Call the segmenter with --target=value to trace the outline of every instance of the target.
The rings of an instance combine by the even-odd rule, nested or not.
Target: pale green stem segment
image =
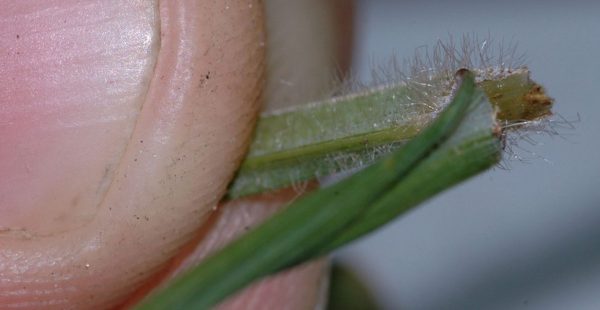
[[[491,106],[482,91],[475,86],[473,76],[467,73],[452,102],[429,127],[392,154],[348,178],[329,187],[323,188],[296,201],[255,229],[233,242],[188,273],[176,279],[170,286],[145,300],[137,309],[207,309],[256,279],[295,264],[315,257],[351,240],[392,219],[397,215],[450,186],[475,174],[498,162],[501,147],[498,139],[491,130],[495,125]]]
[[[258,122],[253,142],[248,153],[228,191],[228,198],[232,199],[290,186],[296,183],[310,180],[342,171],[365,166],[397,148],[415,136],[433,120],[439,112],[439,107],[416,102],[414,91],[409,85],[404,84],[374,90],[357,95],[336,98],[261,117]],[[479,85],[486,93],[492,103],[499,110],[498,118],[501,123],[534,119],[550,114],[551,100],[543,93],[543,89],[529,78],[529,70],[519,69],[498,79],[481,81]],[[437,95],[451,95],[449,89]]]

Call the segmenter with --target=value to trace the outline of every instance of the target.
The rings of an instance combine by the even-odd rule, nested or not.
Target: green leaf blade
[[[205,309],[213,306],[223,299],[256,279],[325,253],[360,236],[385,222],[392,220],[395,216],[440,191],[492,165],[498,158],[500,147],[497,139],[493,134],[493,117],[490,113],[482,124],[471,124],[474,111],[487,104],[488,113],[492,108],[475,87],[473,76],[467,73],[452,102],[441,114],[438,119],[418,136],[388,157],[340,182],[299,199],[264,223],[208,258],[198,267],[173,281],[172,285],[145,300],[137,309]]]

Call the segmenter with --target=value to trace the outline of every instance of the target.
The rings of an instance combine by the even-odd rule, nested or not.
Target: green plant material
[[[443,75],[433,82],[443,88],[430,98],[422,98],[419,92],[432,92],[428,90],[415,89],[415,85],[408,83],[373,90],[356,95],[340,97],[263,116],[259,119],[253,142],[247,155],[228,191],[228,198],[234,198],[290,186],[295,183],[305,181],[370,164],[379,158],[396,149],[424,129],[436,117],[443,104],[435,102],[445,100],[450,95],[452,83]],[[478,82],[498,111],[498,120],[504,124],[539,118],[549,114],[552,102],[540,86],[531,80],[527,69],[519,69]]]
[[[486,169],[500,160],[502,146],[494,128],[494,111],[483,92],[480,90],[475,92],[472,101],[477,102],[451,137],[445,141],[431,154],[424,159],[398,184],[366,210],[362,217],[357,219],[332,241],[329,245],[322,248],[323,254],[350,242],[369,232],[383,225],[437,193],[458,183],[466,178]]]
[[[391,220],[398,214],[429,198],[440,191],[493,165],[498,161],[501,148],[499,141],[492,131],[495,125],[491,106],[482,91],[475,86],[472,74],[465,73],[464,80],[450,104],[431,125],[397,151],[346,179],[301,198],[256,228],[205,260],[201,265],[173,281],[169,287],[151,296],[140,305],[137,309],[203,309],[211,307],[232,293],[261,277],[317,256],[351,240],[379,225]]]
[[[378,309],[380,308],[368,289],[358,276],[345,266],[335,263],[334,263],[331,269],[329,293],[327,308],[327,310],[361,310]]]

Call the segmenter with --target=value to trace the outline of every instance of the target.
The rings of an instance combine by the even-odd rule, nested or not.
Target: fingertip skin
[[[0,54],[0,84],[8,86],[0,90],[0,144],[11,148],[0,147],[0,172],[4,177],[0,182],[0,309],[102,309],[118,305],[174,256],[178,250],[192,239],[221,197],[245,150],[259,105],[263,80],[264,48],[263,10],[261,1],[128,1],[123,0],[55,1],[15,1],[5,1],[0,17],[1,29],[0,44],[10,52]]]
[[[144,101],[156,63],[160,42],[158,34],[160,26],[157,4],[150,1],[49,1],[2,1],[0,16],[0,92],[0,229],[22,231],[29,235],[48,235],[67,231],[84,225],[94,218],[113,178],[119,161],[129,141]]]
[[[204,231],[200,231],[196,239],[191,241],[165,268],[132,295],[119,309],[127,309],[139,303],[144,297],[165,287],[175,278],[201,263],[207,257],[213,254],[235,239],[256,227],[275,213],[285,207],[301,194],[293,189],[289,188],[276,192],[252,196],[232,201],[228,201],[220,204],[217,211],[213,213]],[[326,258],[321,258],[281,272],[257,281],[223,301],[215,308],[224,310],[245,309],[313,309],[325,301],[325,291],[327,287],[328,269],[329,265]],[[316,184],[309,184],[308,189],[314,189]],[[256,251],[266,251],[269,249],[257,248]]]

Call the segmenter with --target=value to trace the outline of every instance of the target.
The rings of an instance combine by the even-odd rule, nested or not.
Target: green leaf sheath
[[[249,232],[203,262],[200,266],[178,278],[166,289],[152,296],[141,305],[138,309],[207,309],[254,280],[330,250],[334,246],[355,238],[383,222],[389,221],[400,212],[453,184],[493,164],[500,148],[497,141],[493,144],[491,108],[480,91],[476,91],[473,76],[468,73],[452,102],[428,128],[397,151],[350,177],[329,187],[318,190],[296,201],[255,229]],[[487,120],[480,124],[470,124],[474,111],[481,110],[475,106],[488,104]]]
[[[421,103],[423,94],[416,94],[410,85],[402,85],[377,89],[357,95],[336,98],[261,117],[258,122],[255,137],[248,153],[228,191],[228,198],[232,199],[285,187],[300,182],[367,165],[395,150],[423,130],[439,112],[439,106]],[[498,119],[503,124],[542,117],[549,114],[552,100],[544,94],[543,89],[529,78],[529,70],[519,69],[500,78],[480,81],[478,85],[486,92],[491,102],[498,110]],[[451,93],[448,85],[447,89],[436,94],[442,100]]]

